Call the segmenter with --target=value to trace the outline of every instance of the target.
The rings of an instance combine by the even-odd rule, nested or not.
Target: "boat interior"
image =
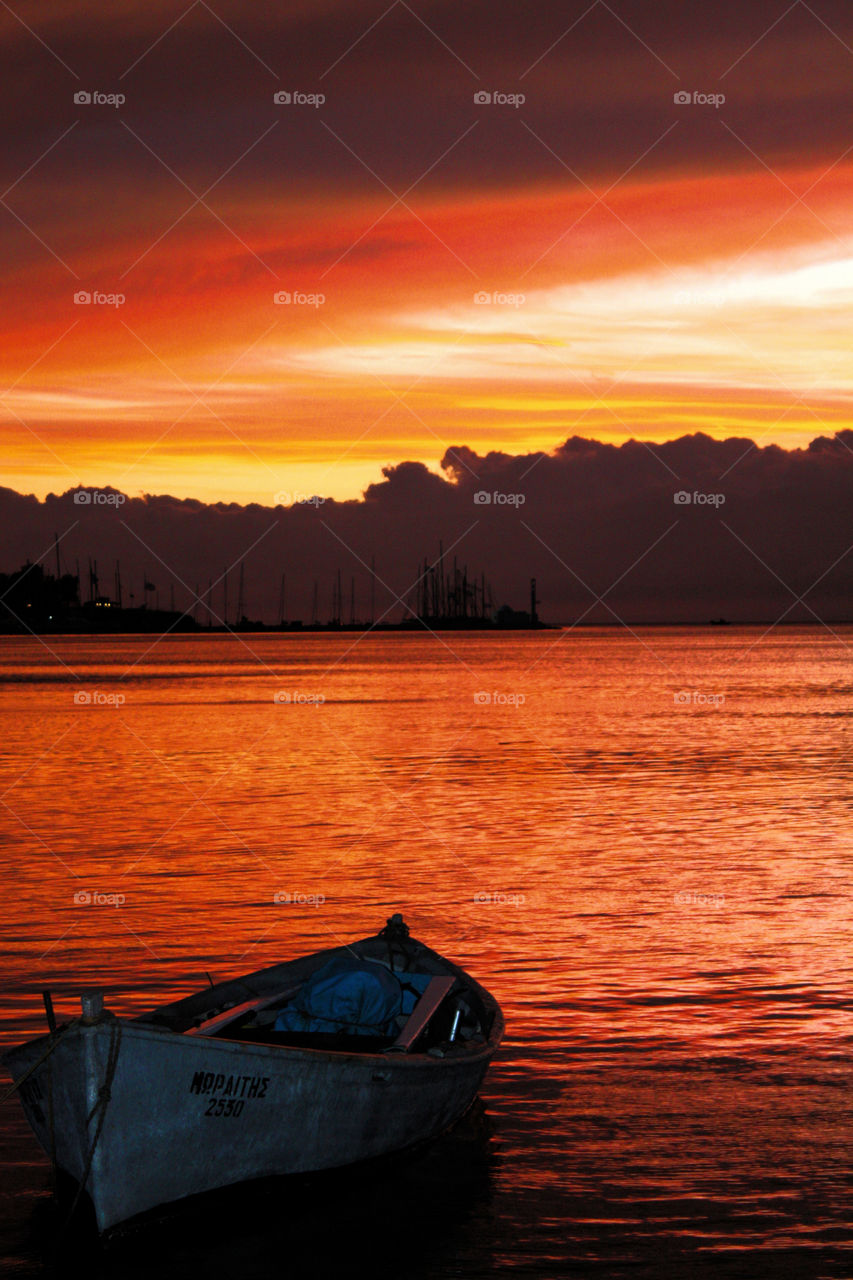
[[[498,1007],[465,973],[411,937],[401,919],[393,917],[380,935],[345,947],[324,951],[212,987],[142,1018],[188,1035],[285,1047],[352,1053],[425,1053],[435,1057],[459,1057],[479,1051],[489,1040]]]

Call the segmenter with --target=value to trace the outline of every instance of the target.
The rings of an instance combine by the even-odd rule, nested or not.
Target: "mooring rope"
[[[68,1216],[62,1228],[61,1235],[66,1232],[71,1223],[86,1185],[105,1119],[108,1106],[112,1096],[111,1092],[117,1066],[122,1034],[121,1022],[117,1019],[112,1019],[110,1023],[110,1039],[104,1080],[98,1091],[97,1099],[87,1118],[87,1126],[98,1114],[98,1120],[95,1132],[89,1148],[84,1170]]]
[[[64,1035],[74,1026],[80,1022],[80,1018],[74,1018],[62,1026],[54,1033],[50,1033],[49,1038],[50,1042],[45,1052],[32,1065],[0,1098],[0,1105],[8,1100],[51,1055]]]
[[[67,1230],[73,1218],[88,1179],[97,1146],[100,1139],[108,1107],[112,1094],[112,1088],[117,1066],[122,1035],[120,1019],[110,1018],[110,1039],[104,1080],[98,1091],[97,1099],[87,1118],[87,1126],[98,1114],[98,1121],[88,1152],[83,1173],[69,1213],[62,1229],[62,1234]],[[82,1018],[72,1019],[50,1035],[50,1041],[46,1050],[0,1098],[0,1104],[9,1099],[52,1055],[60,1042],[72,1027],[81,1024]],[[51,1095],[49,1101],[51,1141],[53,1147],[52,1160],[55,1169],[55,1137],[53,1129],[53,1103],[51,1078]]]

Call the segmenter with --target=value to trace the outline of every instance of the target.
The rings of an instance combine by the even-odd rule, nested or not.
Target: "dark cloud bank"
[[[710,5],[624,0],[615,9],[578,0],[519,5],[515,0],[469,0],[464,6],[441,0],[401,5],[367,2],[248,6],[238,0],[189,5],[182,15],[173,3],[61,3],[31,0],[25,10],[33,31],[0,8],[0,46],[5,56],[0,95],[7,127],[0,167],[5,185],[13,183],[67,127],[74,130],[14,193],[13,208],[43,233],[48,203],[58,206],[66,250],[91,233],[93,209],[103,230],[138,218],[139,190],[162,190],[168,209],[181,192],[174,176],[154,159],[147,147],[200,192],[241,159],[212,198],[218,210],[227,198],[240,211],[250,189],[291,199],[294,190],[358,190],[381,196],[381,185],[347,148],[398,192],[417,181],[419,195],[433,187],[526,187],[533,183],[573,182],[552,151],[586,180],[619,175],[645,157],[634,178],[659,169],[696,172],[837,161],[848,145],[850,6],[838,0],[822,0],[819,15],[806,5],[750,6],[730,0]],[[324,110],[283,113],[272,104],[274,89],[324,92]],[[725,130],[715,109],[685,111],[672,101],[678,90],[726,92]],[[476,89],[525,92],[524,111],[482,111],[472,101]],[[73,92],[80,89],[124,93],[122,108],[74,105]],[[23,252],[29,248],[13,218],[8,233]],[[80,205],[81,173],[86,175],[88,199]],[[253,145],[274,121],[277,126],[260,146]],[[541,142],[518,122],[522,115]]]
[[[74,490],[45,500],[0,489],[3,540],[0,569],[10,571],[30,558],[54,569],[53,533],[60,535],[63,570],[97,557],[102,591],[111,592],[116,558],[120,560],[126,605],[131,589],[140,604],[144,576],[156,585],[165,608],[173,587],[178,608],[192,606],[191,590],[229,574],[229,619],[235,616],[239,563],[245,566],[244,614],[271,622],[277,619],[281,574],[287,574],[287,616],[310,620],[316,579],[322,619],[330,615],[334,582],[340,569],[346,621],[353,576],[358,617],[370,615],[370,560],[376,565],[376,612],[396,621],[403,611],[394,596],[407,597],[425,558],[435,559],[442,541],[446,555],[491,581],[495,603],[526,607],[529,577],[536,576],[544,620],[591,623],[738,620],[832,621],[853,618],[853,432],[846,431],[795,450],[697,434],[659,445],[630,441],[618,447],[573,436],[552,454],[479,456],[464,446],[447,450],[441,477],[410,461],[388,468],[359,501],[310,503],[273,508],[150,496],[88,505],[75,502]],[[222,582],[213,591],[213,608],[222,614]]]

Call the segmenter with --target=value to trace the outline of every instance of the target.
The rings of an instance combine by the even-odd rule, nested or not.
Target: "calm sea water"
[[[42,1030],[39,991],[51,987],[60,1016],[75,1012],[80,987],[103,985],[111,1009],[132,1014],[206,983],[378,930],[392,910],[402,910],[414,933],[467,967],[502,1000],[509,1034],[483,1088],[484,1108],[425,1156],[391,1175],[325,1190],[268,1195],[208,1222],[192,1222],[86,1265],[103,1276],[333,1276],[379,1265],[403,1276],[853,1276],[853,1024],[853,830],[853,630],[729,628],[502,635],[341,635],[0,639],[0,822],[3,852],[4,1048]],[[49,1170],[13,1099],[0,1108],[4,1169],[0,1222],[9,1274],[48,1275]]]

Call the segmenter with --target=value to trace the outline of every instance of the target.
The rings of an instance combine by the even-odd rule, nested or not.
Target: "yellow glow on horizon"
[[[323,292],[322,305],[278,305],[268,279],[260,286],[240,269],[239,251],[204,228],[166,242],[132,275],[121,311],[76,307],[69,289],[58,298],[45,295],[47,274],[20,283],[21,308],[6,317],[2,357],[5,391],[0,406],[7,442],[4,483],[41,494],[82,482],[215,500],[270,501],[275,491],[299,488],[340,498],[355,497],[388,466],[410,458],[434,468],[450,446],[511,452],[551,451],[570,435],[661,441],[699,429],[716,438],[733,434],[791,446],[853,426],[848,320],[853,308],[853,221],[849,212],[852,169],[839,166],[828,175],[786,174],[793,188],[811,183],[815,217],[800,207],[779,220],[789,199],[772,174],[665,177],[622,184],[597,208],[587,190],[571,186],[505,194],[446,193],[418,207],[435,236],[398,209],[383,222],[380,258],[345,257],[325,274],[287,271],[281,287]],[[375,215],[373,207],[353,201],[312,215],[256,216],[260,253],[327,262],[329,244],[356,242]],[[91,247],[91,270],[108,282],[122,246]],[[579,242],[564,233],[583,215]]]

